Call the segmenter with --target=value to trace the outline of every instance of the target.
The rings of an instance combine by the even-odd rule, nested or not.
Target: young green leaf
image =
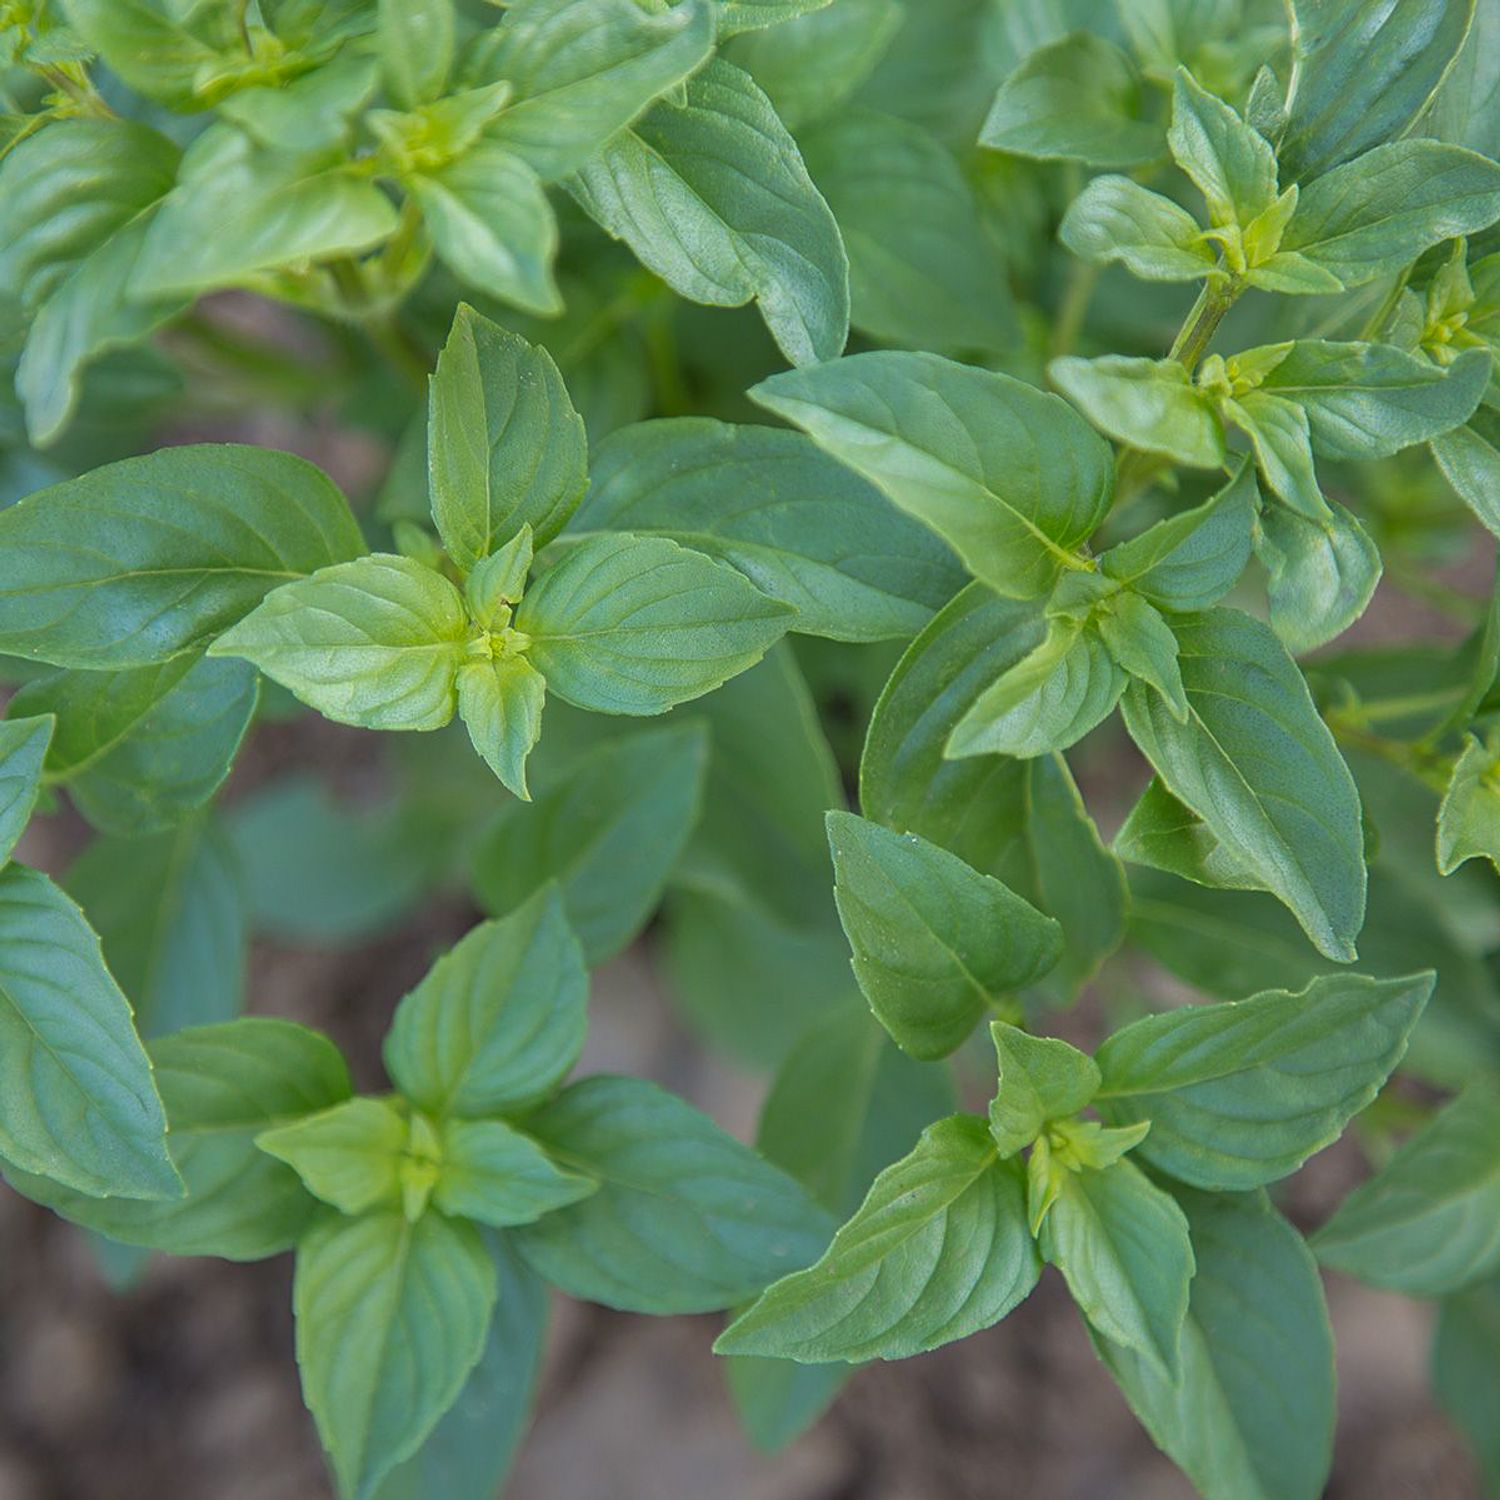
[[[1237,398],[1225,397],[1219,403],[1222,415],[1249,438],[1254,456],[1267,488],[1290,509],[1315,524],[1328,521],[1332,510],[1321,492],[1314,463],[1311,427],[1307,411],[1294,400],[1257,388]]]
[[[989,1130],[1002,1159],[1007,1159],[1034,1142],[1048,1122],[1073,1116],[1088,1106],[1100,1086],[1100,1070],[1091,1058],[1060,1039],[1034,1036],[1004,1022],[992,1022],[991,1033],[997,1056],[998,1074],[997,1092],[989,1107]]]
[[[173,447],[113,464],[36,492],[0,513],[0,547],[7,559],[8,584],[0,594],[0,651],[63,666],[100,669],[151,664],[203,645],[245,615],[276,585],[359,555],[365,546],[344,498],[319,470],[293,455],[238,445]]]
[[[970,1335],[998,1322],[1031,1292],[1041,1267],[1026,1225],[1022,1179],[1014,1164],[1000,1162],[981,1118],[958,1114],[929,1126],[912,1153],[880,1174],[863,1203],[816,1264],[774,1284],[718,1338],[716,1353],[765,1355],[807,1362],[905,1358]]]
[[[505,786],[524,801],[530,799],[525,770],[527,758],[540,736],[546,681],[523,657],[501,657],[486,661],[469,662],[460,667],[456,681],[458,710],[475,748]]]
[[[557,562],[532,584],[516,613],[515,627],[530,638],[529,660],[545,677],[549,691],[580,708],[602,713],[652,715],[708,692],[755,663],[788,628],[796,611],[762,593],[735,569],[663,538],[600,533],[566,545]]]
[[[482,42],[468,69],[473,77],[508,80],[515,86],[515,103],[495,123],[488,135],[528,162],[545,181],[555,181],[579,169],[658,97],[691,76],[711,54],[714,35],[712,7],[704,0],[692,0],[654,12],[628,0],[525,0],[508,7],[500,25]]]
[[[1144,451],[1160,453],[1188,466],[1215,468],[1225,463],[1223,427],[1211,398],[1194,385],[1188,371],[1175,360],[1154,360],[1111,355],[1090,360],[1071,356],[1054,360],[1048,367],[1049,378],[1099,428],[1119,442]]]
[[[1043,1258],[1060,1269],[1075,1301],[1093,1329],[1104,1338],[1140,1356],[1175,1384],[1180,1374],[1179,1352],[1195,1261],[1186,1218],[1174,1199],[1155,1185],[1131,1162],[1121,1159],[1102,1169],[1062,1170],[1057,1175],[1057,1194],[1042,1224],[1039,1243]]]
[[[100,831],[122,837],[144,836],[174,826],[210,799],[225,779],[248,727],[258,699],[258,678],[247,664],[182,655],[161,664],[112,672],[64,671],[33,680],[17,693],[11,712],[56,714],[58,725],[47,759],[48,780],[65,785],[76,808]]]
[[[310,1193],[347,1215],[359,1215],[376,1208],[400,1206],[402,1194],[402,1159],[411,1133],[407,1116],[392,1100],[361,1097],[336,1104],[327,1110],[262,1132],[255,1139],[255,1146],[294,1169]]]
[[[351,1219],[329,1213],[298,1244],[293,1299],[303,1392],[346,1500],[367,1500],[386,1473],[416,1449],[457,1397],[483,1350],[497,1291],[497,1269],[474,1226],[429,1213],[412,1224],[397,1210]]]
[[[1451,429],[1431,440],[1431,451],[1448,482],[1481,523],[1493,534],[1500,535],[1500,414],[1482,404],[1470,416],[1466,424]]]
[[[1453,770],[1438,813],[1437,834],[1438,869],[1447,876],[1471,858],[1482,857],[1500,866],[1500,778],[1495,774],[1500,761],[1493,749],[1469,735]]]
[[[754,400],[809,432],[819,445],[877,485],[894,503],[944,537],[978,578],[1006,597],[1030,597],[1046,592],[1061,568],[1079,565],[1073,551],[1092,533],[1109,509],[1113,480],[1110,450],[1062,400],[1004,375],[960,365],[931,354],[881,351],[852,356],[827,365],[775,375],[752,390]]]
[[[170,1250],[173,1254],[218,1256],[233,1260],[257,1260],[292,1248],[317,1206],[293,1171],[256,1148],[253,1138],[265,1128],[318,1111],[349,1098],[351,1085],[343,1059],[327,1037],[294,1023],[268,1018],[247,1018],[219,1025],[193,1028],[151,1044],[150,1053],[170,1126],[170,1153],[187,1189],[185,1198],[154,1202],[86,1196],[45,1178],[8,1171],[9,1181],[20,1191],[78,1223],[126,1244]]]
[[[615,432],[600,445],[593,459],[589,493],[573,523],[573,531],[608,530],[663,536],[736,566],[763,592],[796,608],[795,631],[863,642],[915,633],[962,584],[963,574],[942,542],[890,505],[879,492],[800,433],[757,426],[736,426],[703,418],[678,418],[638,424]]]
[[[657,1313],[708,1311],[731,1306],[760,1291],[769,1282],[814,1260],[826,1243],[833,1224],[797,1184],[683,1101],[644,1080],[599,1075],[575,1084],[528,1120],[527,1130],[557,1162],[599,1180],[597,1193],[514,1231],[514,1244],[537,1272],[570,1295],[626,1310]]]
[[[843,350],[849,324],[849,265],[837,223],[804,166],[797,146],[750,75],[718,57],[687,81],[685,107],[661,102],[632,129],[613,138],[568,184],[582,208],[611,235],[628,243],[641,262],[685,298],[715,306],[741,306],[754,299],[775,341],[789,360],[799,365],[834,359]]]
[[[577,1060],[586,1030],[587,974],[578,944],[567,924],[558,890],[549,886],[504,919],[479,924],[439,961],[399,1005],[384,1045],[385,1068],[401,1093],[419,1108],[438,1118],[482,1116],[521,1111],[552,1094]]]
[[[10,863],[0,873],[0,1153],[19,1170],[50,1177],[69,1188],[97,1196],[173,1201],[185,1191],[166,1146],[166,1119],[148,1059],[133,1026],[129,1004],[105,966],[98,939],[75,904],[44,874]]]
[[[1154,1441],[1180,1466],[1207,1500],[1319,1500],[1329,1469],[1336,1412],[1332,1333],[1316,1266],[1300,1236],[1261,1195],[1209,1195],[1183,1189],[1175,1193],[1188,1219],[1196,1263],[1181,1344],[1181,1375],[1171,1383],[1147,1360],[1118,1344],[1096,1338],[1096,1348]]]
[[[852,814],[834,811],[827,815],[840,917],[852,946],[854,972],[879,1021],[903,1049],[919,1059],[945,1056],[964,1041],[985,1010],[1043,976],[1061,956],[1062,936],[1059,926],[992,877],[974,870],[953,854],[912,834],[901,835]]]
[[[1337,637],[1365,612],[1382,574],[1382,561],[1375,543],[1353,515],[1335,502],[1328,502],[1329,516],[1324,520],[1311,520],[1293,509],[1271,502],[1262,507],[1255,535],[1255,553],[1266,568],[1271,624],[1280,638],[1294,652],[1310,651]]]
[[[1377,1174],[1348,1197],[1331,1220],[1313,1238],[1313,1245],[1322,1264],[1347,1272],[1373,1284],[1421,1297],[1443,1296],[1478,1282],[1500,1270],[1500,1098],[1482,1082],[1451,1104],[1411,1137]]]
[[[1082,29],[1033,51],[1002,83],[980,134],[980,144],[1016,155],[1044,159],[1073,159],[1098,168],[1135,167],[1163,154],[1164,144],[1160,128],[1139,118],[1140,79],[1127,56],[1105,38]]]
[[[380,80],[377,60],[368,56],[352,56],[347,53],[287,83],[242,88],[217,102],[218,113],[238,125],[260,145],[284,151],[306,152],[347,148],[352,122],[370,101]]]
[[[992,754],[1029,758],[1068,748],[1113,712],[1128,678],[1097,631],[1088,624],[1067,618],[1053,618],[1043,643],[981,693],[954,727],[943,753],[952,758]]]
[[[528,523],[539,548],[559,532],[576,507],[587,483],[587,444],[582,421],[574,409],[552,356],[461,304],[431,382],[429,402],[429,476],[434,520],[450,554],[462,569],[471,569]]]
[[[435,1208],[447,1214],[502,1228],[534,1222],[545,1214],[585,1198],[598,1188],[593,1178],[559,1168],[530,1137],[498,1120],[451,1120],[442,1133],[442,1161],[431,1199]]]
[[[1116,663],[1132,677],[1145,683],[1159,693],[1179,720],[1186,721],[1188,710],[1179,667],[1177,642],[1170,625],[1154,607],[1138,594],[1123,592],[1112,598],[1099,616],[1096,625],[1099,635]]]
[[[409,109],[438,97],[442,92],[453,60],[455,40],[455,19],[452,0],[379,0],[377,39],[385,85],[400,108]]]
[[[1269,142],[1220,99],[1204,90],[1185,68],[1179,67],[1175,74],[1172,119],[1167,138],[1174,160],[1204,196],[1212,226],[1236,226],[1243,231],[1277,199],[1277,160]]]
[[[1149,1119],[1152,1128],[1138,1149],[1154,1166],[1199,1188],[1236,1192],[1278,1180],[1338,1138],[1348,1121],[1371,1101],[1400,1060],[1435,982],[1431,972],[1402,980],[1375,980],[1348,973],[1316,978],[1302,992],[1270,991],[1241,1002],[1184,1008],[1144,1018],[1109,1037],[1096,1054],[1103,1081],[1097,1102],[1106,1119],[1117,1126]]]
[[[1218,259],[1212,245],[1203,235],[1196,220],[1175,202],[1140,185],[1131,178],[1112,174],[1095,177],[1071,203],[1059,229],[1059,238],[1075,255],[1098,266],[1118,262],[1141,279],[1175,282],[1204,279],[1214,268]]]
[[[56,722],[52,716],[42,715],[13,718],[0,722],[0,867],[7,861],[26,827],[36,803],[44,764]]]
[[[1328,730],[1317,713],[1302,676],[1268,627],[1237,611],[1220,608],[1175,622],[1190,716],[1180,723],[1157,694],[1133,685],[1122,699],[1127,729],[1171,792],[1206,822],[1236,865],[1250,872],[1290,908],[1320,951],[1343,962],[1355,958],[1354,940],[1363,921],[1366,878],[1358,792]]]
[[[475,855],[473,879],[481,904],[496,914],[511,911],[549,881],[556,881],[567,920],[590,963],[597,964],[622,949],[646,924],[697,820],[702,801],[709,746],[701,725],[681,724],[656,728],[604,745],[580,757],[566,774],[528,806],[512,805],[503,811]]]

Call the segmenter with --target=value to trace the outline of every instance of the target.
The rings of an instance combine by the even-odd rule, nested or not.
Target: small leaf
[[[643,1080],[597,1075],[574,1085],[527,1121],[527,1129],[557,1162],[598,1179],[599,1191],[514,1232],[514,1244],[537,1272],[570,1295],[626,1310],[661,1313],[708,1311],[730,1306],[760,1291],[769,1281],[812,1262],[826,1242],[832,1223],[795,1182],[678,1098]]]
[[[356,1098],[335,1105],[325,1111],[261,1132],[255,1139],[256,1147],[292,1167],[312,1194],[347,1215],[358,1215],[378,1207],[393,1207],[401,1204],[401,1158],[408,1145],[409,1129],[407,1117],[390,1099]]]
[[[963,1042],[986,1009],[1046,974],[1061,954],[1060,927],[992,877],[975,871],[954,855],[914,835],[900,835],[849,813],[829,812],[827,821],[836,874],[835,892],[841,918],[852,947],[854,972],[879,1021],[905,1050],[919,1058],[943,1057]]]
[[[1112,355],[1089,360],[1070,356],[1054,360],[1048,367],[1049,378],[1096,426],[1115,439],[1134,448],[1165,455],[1192,467],[1218,468],[1225,462],[1223,427],[1210,397],[1195,387],[1187,370],[1175,360],[1154,360]]]
[[[1141,279],[1177,282],[1203,279],[1215,268],[1217,257],[1195,219],[1175,202],[1138,184],[1131,178],[1111,174],[1095,177],[1071,203],[1059,229],[1059,238],[1076,256],[1097,265],[1119,262]]]
[[[1179,1351],[1195,1262],[1186,1219],[1176,1202],[1126,1159],[1101,1169],[1063,1170],[1058,1175],[1058,1194],[1041,1226],[1040,1246],[1043,1257],[1062,1272],[1074,1299],[1095,1332],[1142,1357],[1175,1383],[1180,1366]]]
[[[580,950],[564,916],[560,894],[549,886],[504,919],[479,924],[442,958],[398,1007],[383,1049],[386,1069],[402,1094],[435,1117],[470,1117],[520,1111],[551,1095],[577,1061],[586,1028],[587,975]]]
[[[441,95],[453,59],[455,22],[452,0],[379,0],[377,38],[383,74],[388,89],[400,107],[407,110]]]
[[[1500,1097],[1481,1083],[1459,1097],[1406,1142],[1379,1173],[1353,1192],[1312,1240],[1320,1262],[1376,1285],[1420,1297],[1442,1296],[1470,1286],[1500,1270]]]
[[[505,786],[519,798],[529,800],[525,769],[527,758],[540,736],[546,681],[523,657],[498,657],[489,661],[470,662],[460,667],[456,681],[458,709],[475,748]]]
[[[962,1338],[998,1322],[1030,1293],[1041,1268],[1026,1226],[1021,1176],[1012,1164],[999,1163],[982,1119],[958,1114],[928,1127],[912,1153],[880,1174],[866,1199],[816,1264],[773,1285],[718,1338],[716,1353],[766,1355],[806,1362],[905,1358]]]
[[[1328,521],[1332,510],[1320,491],[1314,463],[1311,428],[1307,412],[1293,400],[1262,390],[1251,390],[1239,398],[1220,401],[1221,413],[1249,438],[1257,464],[1268,489],[1296,513],[1315,523]]]
[[[0,723],[0,867],[7,860],[25,829],[37,801],[43,766],[55,725],[55,719],[44,714],[39,716],[11,718]]]
[[[1482,404],[1473,412],[1465,425],[1453,428],[1431,440],[1431,451],[1449,484],[1482,524],[1493,534],[1500,535],[1500,415]]]
[[[1383,572],[1379,550],[1353,514],[1331,501],[1327,520],[1311,520],[1288,507],[1269,502],[1262,508],[1255,536],[1256,554],[1266,568],[1271,625],[1294,653],[1312,650],[1334,639],[1363,615]]]
[[[760,592],[736,570],[664,538],[598,534],[568,545],[556,563],[531,585],[515,616],[516,628],[530,637],[529,659],[546,679],[548,690],[576,706],[600,713],[651,715],[706,693],[755,663],[787,629],[796,611]]]
[[[1179,67],[1175,75],[1172,120],[1167,139],[1176,163],[1203,193],[1212,225],[1245,228],[1276,201],[1277,195],[1277,160],[1270,144],[1228,105],[1202,88],[1186,69]]]
[[[471,569],[528,523],[538,548],[559,532],[577,505],[587,483],[587,444],[584,429],[551,356],[461,304],[431,382],[429,404],[429,472],[433,516],[448,551],[461,568]]]
[[[1500,757],[1473,736],[1468,736],[1450,777],[1439,811],[1437,827],[1437,855],[1439,871],[1446,876],[1470,859],[1480,857],[1500,866],[1500,780],[1495,773]]]
[[[1074,1116],[1089,1105],[1100,1085],[1100,1070],[1093,1060],[1061,1039],[1031,1035],[1005,1022],[992,1022],[991,1033],[997,1056],[999,1086],[989,1108],[989,1130],[1002,1158],[1009,1158],[1035,1141],[1047,1122]]]
[[[598,1188],[593,1178],[560,1169],[530,1137],[498,1120],[454,1120],[443,1130],[443,1160],[433,1192],[433,1206],[444,1213],[501,1228],[534,1222],[544,1215],[586,1197]]]
[[[1296,1170],[1305,1160],[1337,1139],[1350,1119],[1371,1102],[1401,1058],[1434,983],[1432,973],[1403,980],[1375,980],[1348,973],[1315,979],[1301,992],[1269,991],[1239,1002],[1183,1008],[1139,1020],[1111,1036],[1096,1053],[1103,1080],[1097,1102],[1105,1118],[1117,1126],[1148,1119],[1152,1127],[1138,1152],[1161,1170],[1204,1190],[1239,1191],[1267,1184]]]
[[[456,678],[472,628],[460,593],[442,574],[394,554],[373,554],[275,589],[252,613],[212,644],[210,655],[243,657],[329,719],[370,729],[431,731],[449,722],[456,708]]]
[[[1179,720],[1186,721],[1188,709],[1179,666],[1177,641],[1171,627],[1158,611],[1140,595],[1124,591],[1112,598],[1097,620],[1097,629],[1110,654],[1121,668],[1159,693]]]
[[[496,1297],[497,1273],[477,1229],[432,1213],[411,1224],[397,1211],[350,1219],[328,1213],[298,1245],[293,1297],[303,1394],[347,1500],[365,1500],[393,1465],[410,1456],[457,1397],[482,1352]]]

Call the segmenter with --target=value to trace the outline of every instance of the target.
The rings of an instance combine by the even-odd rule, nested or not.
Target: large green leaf
[[[894,503],[947,539],[975,575],[1003,595],[1026,598],[1046,591],[1062,567],[1082,565],[1073,553],[1106,515],[1113,491],[1109,449],[1062,400],[1005,375],[960,365],[927,353],[877,352],[857,355],[816,368],[778,374],[753,389],[755,400],[808,431],[823,448],[879,486]]]
[[[476,891],[484,907],[499,914],[513,909],[548,881],[557,881],[565,913],[590,963],[597,964],[622,949],[646,924],[699,815],[708,756],[707,738],[700,726],[684,724],[658,728],[603,745],[578,760],[564,777],[528,805],[512,804],[499,816],[476,855],[473,874]]]
[[[1492,1489],[1500,1482],[1500,1428],[1493,1420],[1500,1398],[1500,1368],[1494,1353],[1500,1342],[1500,1282],[1492,1280],[1445,1299],[1441,1304],[1432,1354],[1432,1383],[1435,1396],[1450,1418],[1463,1430]]]
[[[429,1213],[412,1225],[397,1211],[350,1219],[328,1212],[298,1244],[293,1298],[303,1392],[346,1500],[367,1500],[392,1466],[411,1456],[459,1394],[483,1351],[499,1281],[493,1260],[474,1226]]]
[[[706,693],[756,662],[795,620],[795,609],[762,593],[734,568],[660,537],[597,534],[566,545],[557,562],[530,586],[515,615],[516,628],[530,638],[529,659],[546,678],[549,691],[578,707],[601,713],[651,715]]]
[[[993,877],[975,870],[954,854],[912,833],[900,834],[849,813],[834,811],[826,819],[834,863],[839,913],[853,950],[854,972],[878,1019],[900,1046],[917,1058],[939,1058],[959,1047],[985,1011],[1043,976],[1059,958],[1063,944],[1061,928]]]
[[[1040,1272],[1039,1259],[1026,1224],[1024,1184],[1015,1164],[999,1162],[983,1120],[958,1114],[928,1127],[913,1152],[881,1173],[865,1200],[816,1264],[773,1285],[721,1335],[714,1348],[721,1353],[766,1355],[806,1362],[906,1358],[974,1333],[1000,1320],[1030,1293]]]
[[[1186,1007],[1145,1018],[1109,1036],[1096,1055],[1104,1079],[1097,1098],[1105,1118],[1114,1126],[1149,1120],[1151,1128],[1136,1153],[1180,1180],[1208,1190],[1244,1190],[1277,1180],[1338,1138],[1347,1122],[1372,1100],[1400,1059],[1432,988],[1433,975],[1381,981],[1350,973],[1314,979],[1302,992],[1269,991],[1239,1002]]]
[[[1323,1494],[1330,1462],[1336,1409],[1332,1333],[1315,1264],[1303,1241],[1262,1195],[1211,1195],[1182,1190],[1176,1195],[1187,1216],[1197,1263],[1181,1343],[1181,1376],[1172,1383],[1139,1354],[1099,1338],[1095,1344],[1136,1414],[1156,1442],[1182,1467],[1205,1500],[1315,1500]]]
[[[253,612],[210,645],[210,655],[244,658],[329,719],[372,729],[421,731],[440,728],[451,719],[456,707],[456,676],[474,629],[457,588],[435,569],[393,554],[376,554],[323,569],[308,578],[278,587]]]
[[[0,651],[70,667],[112,668],[161,662],[209,641],[251,610],[271,588],[363,552],[362,538],[343,496],[319,470],[293,455],[238,444],[164,448],[147,456],[127,459],[36,492],[0,513],[0,546],[7,558],[7,581],[0,593]]]
[[[36,803],[41,785],[43,768],[56,722],[44,716],[11,718],[0,723],[0,867],[7,860],[26,827]]]
[[[224,53],[237,43],[230,5],[166,5],[160,0],[66,0],[66,18],[90,49],[96,50],[131,88],[180,110],[194,107],[203,75],[211,77],[226,61]]]
[[[879,492],[798,433],[756,426],[735,426],[702,418],[681,418],[626,427],[604,441],[593,459],[590,492],[573,524],[575,530],[608,529],[660,535],[733,564],[764,592],[798,609],[795,630],[845,640],[872,640],[914,634],[959,587],[963,576],[943,544],[892,507]]]
[[[1136,683],[1122,699],[1127,728],[1172,793],[1202,818],[1222,845],[1227,858],[1290,908],[1319,950],[1338,960],[1351,960],[1364,915],[1366,879],[1358,792],[1327,728],[1319,717],[1302,676],[1268,627],[1239,612],[1222,608],[1176,621],[1183,680],[1189,703],[1189,720],[1179,723],[1160,696]]]
[[[571,1295],[626,1310],[659,1313],[706,1311],[730,1306],[758,1293],[767,1283],[814,1260],[826,1242],[833,1223],[798,1184],[683,1101],[644,1080],[599,1075],[576,1084],[529,1119],[526,1127],[560,1164],[600,1180],[601,1187],[592,1196],[514,1231],[514,1243],[535,1271]]]
[[[94,1196],[169,1200],[181,1197],[183,1186],[166,1148],[166,1119],[148,1059],[134,1028],[128,1002],[104,964],[99,942],[77,906],[47,876],[13,863],[0,872],[0,1153],[10,1164]]]
[[[559,893],[549,886],[505,918],[478,925],[439,961],[399,1005],[384,1046],[385,1067],[405,1098],[436,1116],[480,1117],[520,1111],[547,1097],[571,1070],[582,1047],[586,1025],[587,975],[579,945],[568,925]]]
[[[538,547],[552,539],[577,505],[587,483],[587,444],[583,426],[569,398],[560,373],[550,355],[461,304],[430,385],[428,471],[433,516],[451,557],[462,569],[469,570],[529,523]]]
[[[1324,1265],[1350,1273],[1376,1285],[1423,1297],[1442,1296],[1480,1281],[1500,1270],[1500,1096],[1482,1083],[1460,1097],[1410,1138],[1375,1176],[1352,1193],[1312,1241]]]
[[[452,62],[455,42],[455,18],[452,0],[379,0],[377,38],[384,78],[396,102],[408,110],[441,94]]]
[[[170,1152],[187,1188],[187,1196],[167,1203],[93,1198],[38,1177],[11,1172],[8,1179],[22,1192],[74,1221],[123,1243],[167,1250],[175,1254],[218,1256],[233,1260],[257,1260],[292,1247],[316,1207],[293,1171],[256,1148],[254,1138],[264,1128],[332,1106],[350,1096],[350,1081],[343,1059],[328,1038],[294,1023],[266,1018],[248,1018],[219,1025],[189,1029],[153,1043],[150,1052],[170,1124]]]
[[[849,265],[835,218],[810,178],[794,141],[748,73],[717,58],[686,83],[686,104],[660,103],[633,128],[615,137],[569,184],[582,207],[610,234],[627,242],[640,261],[685,298],[715,306],[741,306],[753,299],[786,358],[801,365],[834,358],[842,351],[849,323]]]

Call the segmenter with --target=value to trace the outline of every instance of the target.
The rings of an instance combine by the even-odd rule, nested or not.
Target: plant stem
[[[1071,353],[1082,330],[1090,303],[1101,272],[1099,267],[1080,260],[1072,264],[1062,300],[1059,306],[1050,343],[1050,355],[1055,358]]]
[[[1166,358],[1180,362],[1191,373],[1206,352],[1218,327],[1241,293],[1238,283],[1211,276],[1205,283],[1170,348]]]

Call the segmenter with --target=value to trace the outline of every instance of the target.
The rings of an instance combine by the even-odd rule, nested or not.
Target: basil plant
[[[250,1261],[290,1252],[300,1387],[343,1500],[491,1500],[523,1438],[547,1331],[548,1289],[638,1314],[725,1312],[713,1346],[750,1439],[772,1449],[804,1432],[866,1361],[904,1359],[995,1327],[1054,1275],[1142,1427],[1207,1500],[1317,1500],[1331,1471],[1337,1400],[1323,1268],[1437,1305],[1432,1386],[1500,1495],[1500,604],[1500,9],[1466,0],[4,0],[0,12],[0,906],[0,1162],[10,1188],[80,1226],[126,1280],[150,1252]],[[618,1013],[611,959],[639,943],[696,1043],[767,1081],[754,1147],[654,1080],[600,1072],[584,1045],[590,1010]],[[249,945],[344,950],[406,931],[432,961],[415,987],[359,995],[375,1020],[338,1040],[282,1014]],[[1296,1175],[1332,1147],[1343,1173]]]

